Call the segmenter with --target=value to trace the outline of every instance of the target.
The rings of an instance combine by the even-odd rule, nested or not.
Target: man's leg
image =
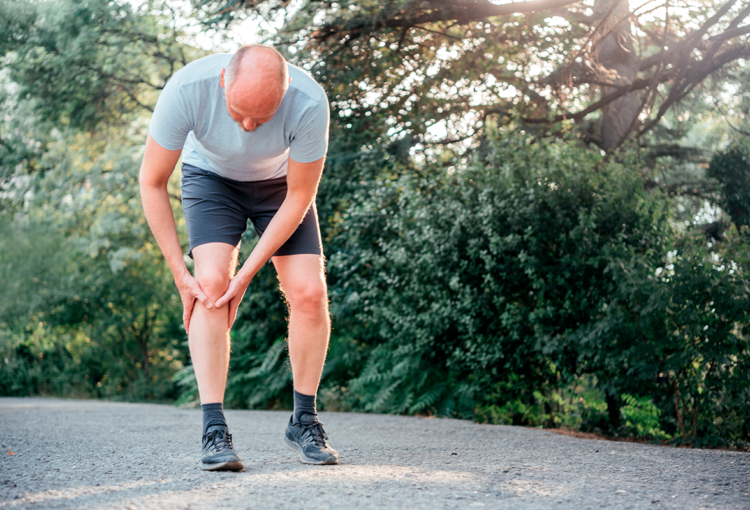
[[[289,331],[289,348],[295,394],[295,413],[289,423],[285,435],[285,444],[299,455],[302,462],[313,464],[336,464],[339,454],[327,444],[325,433],[317,419],[314,402],[323,369],[330,333],[327,290],[324,272],[323,257],[318,255],[301,254],[274,257],[273,261],[290,308]]]
[[[189,344],[191,358],[199,388],[200,402],[204,404],[223,402],[228,368],[230,343],[227,325],[229,307],[207,309],[196,300],[190,323]],[[222,243],[207,243],[194,248],[192,252],[195,263],[195,278],[210,301],[214,303],[225,293],[237,266],[238,249],[230,244]]]
[[[282,288],[290,307],[289,330],[289,350],[293,376],[294,389],[300,393],[314,396],[317,392],[327,351],[330,332],[330,321],[328,309],[328,301],[322,256],[310,254],[278,256],[273,258],[273,263],[278,273]]]
[[[230,346],[229,330],[227,326],[229,306],[207,309],[196,300],[191,318],[189,332],[189,346],[203,411],[203,456],[201,467],[205,470],[242,469],[242,464],[232,447],[223,413],[223,402],[228,369]],[[208,243],[196,247],[191,251],[195,262],[195,278],[210,301],[214,303],[225,293],[237,266],[238,248],[230,244],[222,243]]]

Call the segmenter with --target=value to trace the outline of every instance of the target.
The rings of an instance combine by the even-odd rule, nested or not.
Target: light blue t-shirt
[[[328,142],[329,107],[325,91],[304,71],[290,64],[288,70],[291,82],[279,108],[272,119],[251,132],[245,132],[228,113],[220,80],[221,71],[230,61],[232,54],[217,54],[193,61],[173,75],[159,97],[151,121],[149,131],[153,139],[162,147],[169,150],[182,150],[183,162],[228,178],[240,181],[257,181],[286,176],[288,158],[301,163],[313,162],[325,156]]]

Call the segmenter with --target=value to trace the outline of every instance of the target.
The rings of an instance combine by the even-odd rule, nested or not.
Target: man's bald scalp
[[[278,66],[272,66],[275,72],[271,74],[278,80],[277,83],[281,88],[282,92],[286,92],[289,84],[287,63],[284,57],[279,51],[272,47],[260,44],[248,44],[239,48],[227,65],[224,78],[226,88],[229,89],[246,70],[247,57],[256,57],[263,59],[263,57],[270,57],[278,62]]]

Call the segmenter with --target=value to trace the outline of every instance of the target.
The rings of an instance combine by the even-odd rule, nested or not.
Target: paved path
[[[479,425],[467,421],[375,415],[326,413],[320,415],[333,444],[340,452],[340,466],[305,466],[280,442],[288,412],[230,411],[226,414],[238,449],[247,467],[240,473],[204,473],[197,468],[201,413],[168,406],[81,401],[0,398],[0,509],[30,508],[229,509],[267,508],[426,509],[461,508],[538,509],[665,508],[750,509],[750,454],[722,451],[677,449],[646,445],[585,440],[529,428]]]

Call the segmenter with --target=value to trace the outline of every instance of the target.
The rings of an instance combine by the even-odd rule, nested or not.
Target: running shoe
[[[235,451],[232,444],[232,438],[225,426],[210,426],[202,440],[203,446],[202,450],[203,456],[201,460],[201,469],[208,471],[221,471],[225,470],[238,471],[244,468],[243,464],[238,455]]]
[[[330,447],[327,442],[328,437],[323,428],[316,415],[308,414],[303,414],[300,418],[300,422],[295,424],[290,420],[285,433],[284,442],[289,449],[297,453],[302,463],[319,465],[334,464],[338,464],[338,452]]]

